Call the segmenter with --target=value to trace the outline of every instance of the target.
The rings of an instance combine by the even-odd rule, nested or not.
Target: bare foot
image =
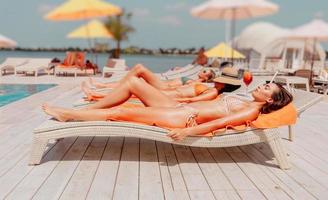
[[[49,105],[45,103],[42,106],[42,108],[46,114],[47,114],[53,117],[57,120],[63,122],[65,122],[69,120],[69,118],[65,117],[65,116],[62,111],[62,109],[52,106]]]

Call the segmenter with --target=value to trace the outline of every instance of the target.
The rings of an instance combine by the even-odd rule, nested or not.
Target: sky
[[[200,5],[205,0],[104,0],[121,7],[133,14],[130,24],[134,27],[136,31],[130,35],[128,41],[123,42],[122,46],[135,46],[156,49],[161,47],[166,48],[176,47],[181,48],[202,47],[210,47],[215,45],[220,42],[225,40],[225,21],[219,20],[204,20],[193,17],[190,13],[191,8]],[[19,47],[88,47],[88,42],[82,39],[67,39],[66,36],[69,32],[85,23],[85,21],[48,21],[43,18],[45,14],[67,0],[0,0],[0,34],[4,35],[18,42]],[[271,2],[278,4],[280,8],[278,12],[269,16],[237,21],[237,35],[246,27],[251,24],[260,21],[269,22],[282,27],[289,28],[294,28],[310,21],[315,17],[319,15],[322,19],[328,21],[328,0],[271,0]],[[115,43],[111,40],[101,40],[101,42],[108,42],[110,47],[114,47]]]

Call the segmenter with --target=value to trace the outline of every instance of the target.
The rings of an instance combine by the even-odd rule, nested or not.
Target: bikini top
[[[196,83],[195,85],[194,83],[194,87],[195,95],[197,96],[201,94],[210,88],[208,86],[201,83]]]
[[[224,107],[226,114],[231,114],[232,110],[231,112],[231,107],[235,105],[240,103],[241,102],[245,102],[242,99],[249,101],[251,99],[244,97],[242,97],[238,95],[234,94],[227,94],[229,95],[225,95],[222,99],[224,103]],[[235,98],[230,98],[233,97]],[[228,100],[229,97],[229,102]]]

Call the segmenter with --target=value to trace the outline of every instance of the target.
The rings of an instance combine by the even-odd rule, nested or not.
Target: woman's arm
[[[209,89],[204,92],[200,95],[194,97],[186,98],[178,98],[174,100],[176,100],[180,102],[192,102],[203,101],[215,99],[218,95],[218,93],[216,89],[214,88],[210,88],[212,89]]]
[[[222,128],[224,128],[229,125],[235,126],[244,124],[248,121],[252,121],[256,119],[259,114],[259,110],[255,108],[246,108],[241,111],[222,118],[211,121],[192,127],[180,129],[175,129],[169,132],[168,136],[175,140],[180,140],[187,136],[198,135],[200,135],[208,133],[216,130]]]

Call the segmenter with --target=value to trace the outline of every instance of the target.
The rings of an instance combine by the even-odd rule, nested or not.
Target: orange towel
[[[76,56],[76,53],[74,52],[68,52],[67,51],[66,56],[63,62],[60,66],[61,67],[70,67],[74,65],[74,61]]]
[[[76,56],[74,61],[74,65],[80,67],[80,68],[84,68],[85,66],[85,52],[76,52]]]
[[[268,114],[260,114],[258,118],[250,124],[254,127],[259,128],[275,128],[281,126],[287,125],[291,125],[296,123],[297,116],[297,112],[296,109],[292,103],[291,103],[278,110]]]
[[[281,126],[292,125],[296,123],[297,116],[297,112],[295,106],[291,103],[282,108],[268,114],[260,114],[256,120],[246,122],[245,125],[235,126],[230,126],[230,125],[225,128],[217,130],[212,133],[210,133],[203,135],[199,135],[202,136],[213,136],[220,133],[224,132],[228,129],[232,129],[238,131],[242,131],[249,127],[257,128],[261,129],[272,128],[276,128]]]

